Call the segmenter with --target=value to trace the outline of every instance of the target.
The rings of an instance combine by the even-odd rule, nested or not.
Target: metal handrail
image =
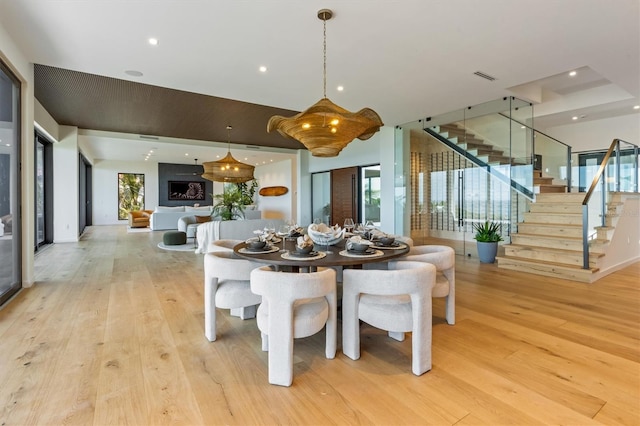
[[[565,147],[567,151],[566,162],[566,171],[567,191],[571,192],[572,173],[571,162],[571,153],[572,149],[571,146],[536,129],[526,124],[503,113],[496,113],[500,116],[516,123],[534,132],[534,134],[538,134],[543,136],[552,141]],[[534,137],[532,153],[536,155],[535,135]]]
[[[591,185],[582,202],[583,230],[582,234],[583,242],[583,269],[589,269],[589,256],[588,223],[588,204],[594,191],[605,171],[610,158],[615,151],[617,160],[616,165],[617,169],[616,176],[616,187],[619,191],[620,185],[620,162],[619,158],[620,146],[620,142],[625,143],[634,147],[634,152],[638,153],[638,146],[620,139],[613,139],[612,143],[607,151],[597,172],[594,177]],[[602,226],[606,225],[606,201],[604,196],[606,189],[606,182],[602,178],[603,192],[603,197],[601,207]],[[637,174],[637,163],[636,166],[636,186],[638,181]]]
[[[503,117],[515,122],[522,126],[523,126],[540,134],[552,140],[569,148],[571,148],[571,146],[538,130],[518,120],[508,116],[503,113],[499,113],[497,114],[503,116]]]

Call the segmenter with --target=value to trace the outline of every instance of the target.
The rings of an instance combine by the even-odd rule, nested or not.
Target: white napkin
[[[368,240],[358,235],[356,235],[349,238],[348,242],[352,243],[361,244],[371,245],[372,244],[371,241]]]
[[[297,238],[296,243],[298,247],[303,248],[310,246],[313,246],[313,242],[311,238],[307,235],[304,235]]]

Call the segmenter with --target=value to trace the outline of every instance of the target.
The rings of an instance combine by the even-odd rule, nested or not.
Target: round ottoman
[[[163,243],[166,245],[181,245],[186,244],[187,237],[185,232],[179,231],[168,231],[163,234]]]

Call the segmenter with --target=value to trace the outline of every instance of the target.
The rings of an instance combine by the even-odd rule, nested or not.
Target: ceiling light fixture
[[[324,97],[306,110],[292,117],[275,116],[271,117],[267,125],[267,131],[277,130],[281,135],[300,141],[315,157],[333,157],[338,155],[343,148],[356,138],[363,140],[369,139],[377,132],[383,124],[378,114],[370,108],[364,108],[355,114],[331,102],[326,95],[326,21],[332,18],[333,12],[328,9],[322,9],[316,14],[323,22],[324,34],[323,53],[323,83]]]
[[[632,108],[635,109],[640,109],[640,105],[636,105]]]
[[[577,75],[577,72],[575,71],[571,71],[569,74],[570,77],[573,77]]]
[[[253,175],[255,167],[238,161],[230,154],[230,132],[232,128],[231,126],[227,126],[228,140],[228,153],[223,159],[216,161],[203,163],[204,172],[201,176],[205,179],[218,182],[241,183],[254,179]]]
[[[148,41],[149,44],[155,46],[156,46],[160,43],[159,42],[157,38],[149,38]]]
[[[265,73],[267,71],[267,67],[265,66],[260,66],[259,69],[260,72]]]

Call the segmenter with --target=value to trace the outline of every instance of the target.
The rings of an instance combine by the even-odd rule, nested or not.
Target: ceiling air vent
[[[475,73],[474,71],[474,75],[478,76],[487,80],[492,81],[496,80],[496,78],[489,75],[480,71],[476,71]]]
[[[159,140],[159,137],[155,136],[139,135],[140,140],[141,139],[150,140]]]

